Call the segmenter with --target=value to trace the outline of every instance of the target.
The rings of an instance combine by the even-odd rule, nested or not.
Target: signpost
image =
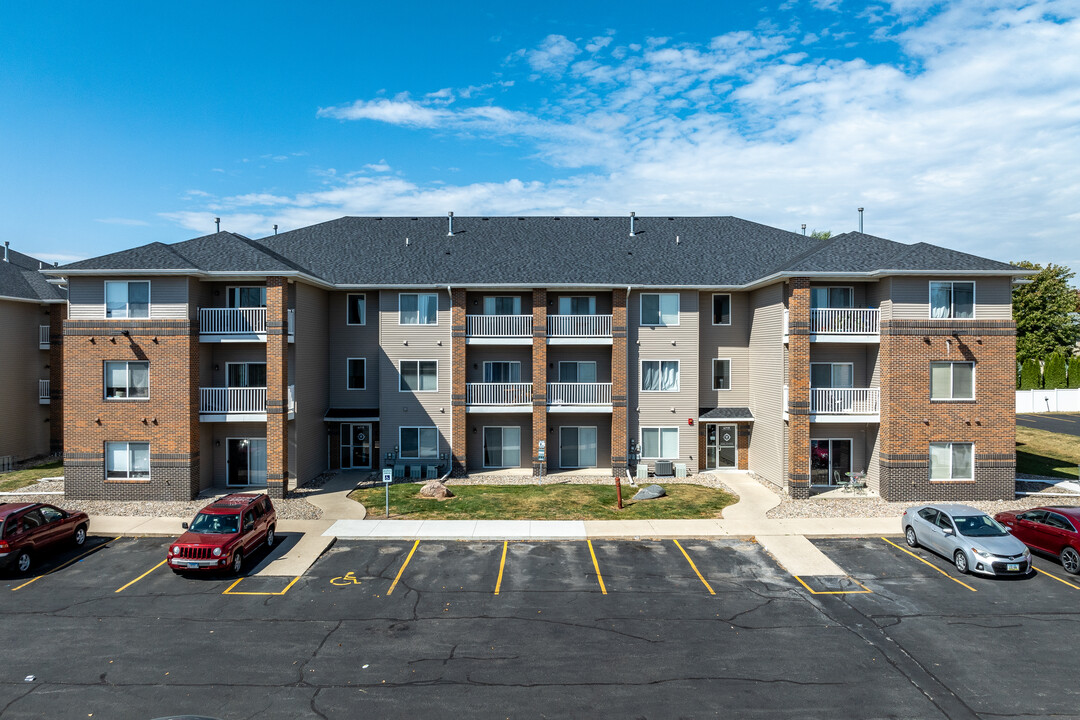
[[[385,516],[389,519],[389,487],[393,480],[393,468],[382,468],[382,479],[385,488],[386,502],[386,511]]]

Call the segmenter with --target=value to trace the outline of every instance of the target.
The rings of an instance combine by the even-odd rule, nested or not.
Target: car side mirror
[[[943,530],[944,534],[948,536],[952,536],[956,534],[955,533],[954,529],[950,528],[944,528]]]
[[[182,522],[182,529],[186,529],[185,530],[189,528],[189,524],[186,522]]]

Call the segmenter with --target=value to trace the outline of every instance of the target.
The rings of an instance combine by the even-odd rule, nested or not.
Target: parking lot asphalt
[[[1056,433],[1061,433],[1080,436],[1080,414],[1073,414],[1059,413],[1055,414],[1045,413],[1033,413],[1029,414],[1017,414],[1016,419],[1018,425]]]
[[[0,603],[8,652],[0,671],[0,718],[152,718],[174,713],[196,713],[221,718],[340,718],[467,714],[471,717],[841,717],[972,718],[996,715],[1075,715],[1078,698],[1071,652],[1055,652],[1074,632],[1080,583],[1047,558],[1035,561],[1041,572],[1025,579],[1000,580],[958,576],[949,562],[920,550],[907,553],[900,540],[873,538],[814,541],[848,575],[805,579],[787,574],[757,543],[732,539],[549,542],[339,541],[301,577],[183,577],[163,567],[165,540],[92,538],[90,546],[55,557],[26,578],[0,577]]]

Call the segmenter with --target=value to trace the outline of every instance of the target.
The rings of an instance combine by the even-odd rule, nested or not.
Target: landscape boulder
[[[658,485],[654,484],[641,489],[633,496],[632,500],[643,500],[660,498],[666,495],[664,489]]]
[[[419,493],[421,497],[440,499],[445,499],[455,497],[451,490],[446,487],[443,483],[436,480],[433,480],[426,483],[421,489]]]

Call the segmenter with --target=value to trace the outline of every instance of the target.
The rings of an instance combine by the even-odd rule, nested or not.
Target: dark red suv
[[[1044,506],[1025,511],[1001,512],[994,516],[996,520],[1007,527],[1010,533],[1030,548],[1039,551],[1056,556],[1060,559],[1064,569],[1071,574],[1080,574],[1080,508],[1068,506],[1062,507]]]
[[[268,496],[264,494],[238,494],[222,497],[200,511],[190,525],[182,524],[187,531],[170,545],[167,554],[168,566],[178,573],[212,570],[229,570],[238,575],[244,568],[245,558],[264,543],[270,548],[275,540],[276,512]]]
[[[0,503],[0,565],[24,574],[30,570],[36,558],[50,550],[54,550],[68,542],[81,547],[86,541],[89,522],[88,514],[81,512],[68,512],[53,506],[39,503]]]

